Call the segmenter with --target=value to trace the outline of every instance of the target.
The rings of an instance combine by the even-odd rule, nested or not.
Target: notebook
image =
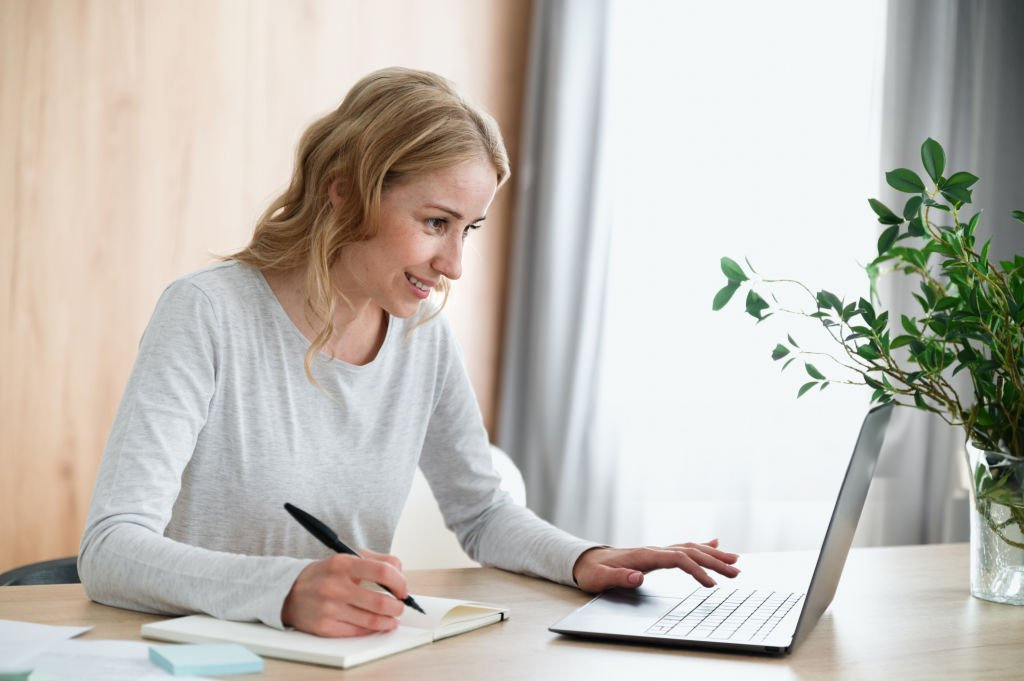
[[[552,632],[574,636],[637,642],[668,646],[702,647],[735,651],[777,654],[788,654],[813,627],[831,602],[847,557],[875,469],[893,406],[889,404],[873,408],[865,417],[832,514],[806,593],[750,584],[743,588],[736,588],[722,582],[714,588],[696,587],[686,575],[686,590],[672,593],[645,585],[636,590],[613,590],[600,595],[549,627]],[[677,588],[684,581],[673,581]]]
[[[257,623],[226,621],[203,615],[194,615],[144,624],[141,629],[142,637],[183,643],[230,642],[241,644],[253,652],[264,656],[335,667],[348,668],[498,622],[510,617],[509,609],[499,606],[460,600],[416,595],[415,599],[426,611],[426,616],[407,607],[401,618],[400,626],[392,632],[345,638],[325,638],[294,630],[280,630]]]

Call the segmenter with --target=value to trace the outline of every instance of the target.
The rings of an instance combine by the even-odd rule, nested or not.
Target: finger
[[[680,545],[671,547],[643,547],[626,550],[619,554],[614,561],[607,561],[615,565],[632,568],[646,573],[655,570],[681,567],[680,562],[691,547]]]
[[[359,552],[362,557],[391,564],[394,568],[400,572],[402,572],[402,564],[400,559],[394,555],[367,550],[364,550]]]
[[[692,576],[704,587],[712,587],[717,584],[712,577],[686,552],[678,552],[678,567]]]
[[[403,613],[406,607],[403,602],[391,594],[371,588],[364,587],[359,585],[355,585],[340,602],[371,614],[376,614],[398,619]]]
[[[657,569],[679,568],[692,576],[705,587],[715,586],[715,582],[691,554],[700,555],[707,555],[692,546],[680,547],[661,548],[647,547],[630,552],[628,563],[633,567],[647,572]]]
[[[364,558],[354,560],[348,569],[349,574],[355,579],[379,584],[386,587],[400,600],[405,598],[409,595],[407,582],[403,574],[390,563]]]
[[[352,602],[341,604],[334,617],[340,622],[347,624],[355,628],[370,632],[385,632],[394,630],[400,625],[397,617],[365,610]],[[400,604],[388,595],[387,598],[391,601]]]
[[[332,617],[324,617],[314,621],[304,623],[301,630],[323,637],[335,638],[361,636],[369,634],[376,633],[373,630],[367,629],[348,622],[339,620]]]
[[[585,591],[598,592],[614,588],[636,588],[642,584],[644,577],[642,572],[633,569],[620,567],[613,567],[605,565],[596,565],[582,581],[580,585]]]
[[[684,544],[675,544],[669,547],[670,549],[683,550],[691,549],[701,551],[708,554],[725,563],[733,564],[739,559],[739,554],[720,550],[712,546],[708,543],[686,543]],[[711,540],[716,542],[717,545],[717,540]]]
[[[703,567],[708,568],[728,577],[736,577],[741,571],[730,563],[722,560],[718,558],[714,555],[700,550],[690,550],[685,552],[688,556]]]

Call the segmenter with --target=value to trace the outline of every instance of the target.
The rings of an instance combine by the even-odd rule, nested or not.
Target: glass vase
[[[1024,460],[996,452],[987,452],[969,448],[969,455],[974,484],[970,539],[970,559],[971,593],[978,598],[1005,604],[1024,605],[1024,495]]]

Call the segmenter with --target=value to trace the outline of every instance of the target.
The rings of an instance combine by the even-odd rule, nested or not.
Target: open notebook
[[[428,614],[422,614],[407,607],[401,618],[401,625],[392,632],[348,638],[324,638],[294,630],[279,630],[257,623],[226,621],[203,615],[193,615],[146,624],[141,627],[142,637],[184,643],[219,642],[236,642],[263,656],[336,667],[347,668],[498,622],[510,617],[508,609],[498,606],[460,600],[416,595],[415,599]]]

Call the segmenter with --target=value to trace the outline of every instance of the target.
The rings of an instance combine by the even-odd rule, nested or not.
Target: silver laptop
[[[849,551],[877,462],[893,406],[889,404],[873,408],[865,417],[806,593],[768,588],[733,588],[722,580],[714,588],[694,587],[687,581],[688,593],[669,595],[646,584],[636,590],[614,590],[603,593],[551,626],[550,631],[567,635],[638,642],[669,646],[701,647],[758,653],[785,654],[791,651],[814,626],[833,598]]]

